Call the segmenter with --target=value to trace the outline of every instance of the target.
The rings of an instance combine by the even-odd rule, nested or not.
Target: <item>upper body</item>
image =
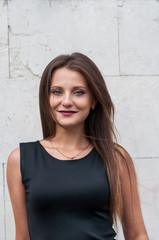
[[[99,157],[105,164],[108,176],[108,180],[110,187],[110,198],[109,196],[110,205],[109,212],[112,219],[118,213],[121,220],[124,234],[126,240],[148,240],[148,238],[142,215],[139,197],[136,178],[133,166],[132,160],[126,150],[120,146],[112,143],[112,126],[110,117],[113,106],[108,92],[103,79],[95,65],[87,58],[83,55],[79,54],[75,54],[71,56],[62,56],[52,61],[45,70],[41,81],[40,90],[40,108],[44,139],[40,142],[48,153],[58,160],[67,160],[72,161],[71,158],[78,161],[89,154],[94,147]],[[30,240],[27,211],[27,189],[24,183],[21,165],[22,158],[20,154],[20,148],[18,147],[10,153],[7,163],[7,181],[14,214],[16,229],[16,240]],[[75,113],[71,115],[63,113],[63,111],[74,111]],[[102,142],[98,139],[105,138]]]
[[[109,200],[110,193],[107,175],[104,165],[100,157],[94,148],[90,149],[88,153],[83,157],[79,157],[75,159],[63,160],[56,158],[49,154],[39,141],[31,142],[20,143],[21,166],[22,180],[26,190],[27,213],[30,238],[34,240],[52,239],[57,240],[69,240],[73,239],[80,240],[97,239],[106,240],[113,240],[116,234],[112,227],[112,220],[110,215]]]

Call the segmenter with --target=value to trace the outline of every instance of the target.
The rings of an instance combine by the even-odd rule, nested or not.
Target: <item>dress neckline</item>
[[[85,162],[85,161],[90,159],[90,157],[91,159],[94,153],[95,153],[95,147],[92,148],[84,157],[76,159],[72,159],[68,160],[69,159],[63,160],[59,159],[51,155],[44,147],[40,142],[40,140],[38,140],[36,141],[38,145],[45,154],[51,159],[60,164],[77,164]]]

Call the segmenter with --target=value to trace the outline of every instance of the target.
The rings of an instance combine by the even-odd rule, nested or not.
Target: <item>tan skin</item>
[[[56,131],[57,129],[55,138],[51,140],[54,147],[58,147],[65,155],[71,157],[76,155],[88,144],[88,140],[82,134],[84,127],[84,121],[88,114],[91,107],[95,107],[96,103],[91,93],[87,87],[85,80],[81,74],[75,71],[69,70],[65,68],[62,68],[55,71],[52,80],[52,84],[53,90],[60,91],[55,86],[61,87],[60,92],[50,92],[50,103],[51,105],[57,120]],[[11,152],[8,158],[7,165],[7,179],[8,187],[14,214],[16,231],[16,240],[30,240],[27,221],[26,200],[26,195],[24,186],[22,180],[20,169],[20,150],[19,147]],[[120,163],[122,186],[122,193],[124,206],[123,219],[123,231],[126,240],[148,240],[148,238],[143,220],[137,188],[137,184],[133,184],[133,199],[135,207],[133,216],[130,199],[131,197],[130,188],[128,184],[128,176],[126,168],[120,156],[118,158]],[[61,160],[66,160],[66,158],[55,149],[53,149],[49,141],[44,139],[44,140],[39,141],[51,155]],[[79,112],[71,116],[64,116],[58,112],[58,110],[74,110]],[[76,158],[81,158],[89,153],[93,147],[91,144]],[[120,150],[125,154],[125,150],[121,148]],[[75,86],[84,86],[76,89]],[[86,93],[81,94],[82,89]]]

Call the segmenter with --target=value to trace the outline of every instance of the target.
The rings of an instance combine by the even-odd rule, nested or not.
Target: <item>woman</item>
[[[45,69],[41,79],[39,94],[40,111],[43,134],[43,140],[34,142],[20,143],[20,146],[11,152],[8,158],[7,167],[7,181],[14,214],[16,229],[16,240],[30,239],[33,240],[65,240],[111,240],[115,239],[116,233],[111,225],[116,225],[118,216],[122,224],[124,235],[126,240],[148,240],[148,238],[143,220],[138,193],[136,177],[132,159],[126,150],[116,143],[113,122],[114,107],[103,78],[100,72],[96,66],[89,58],[82,54],[78,53],[74,53],[70,55],[61,55],[51,61]]]

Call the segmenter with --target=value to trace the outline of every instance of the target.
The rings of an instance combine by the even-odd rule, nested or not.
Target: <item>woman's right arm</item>
[[[26,195],[24,186],[22,182],[22,180],[20,168],[20,148],[18,147],[10,153],[10,154],[7,161],[7,168],[6,172],[7,176],[7,180],[8,188],[12,205],[13,212],[14,216],[16,231],[16,236],[15,240],[30,240],[28,228],[27,216],[26,203]]]

